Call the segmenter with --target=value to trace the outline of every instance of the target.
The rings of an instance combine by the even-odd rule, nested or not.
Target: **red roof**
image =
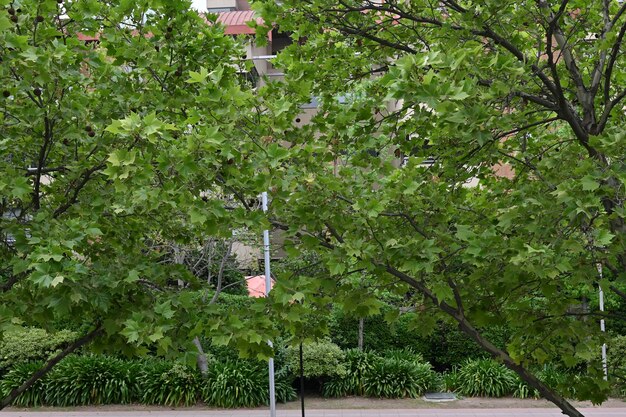
[[[263,19],[259,17],[255,17],[255,12],[248,10],[246,11],[240,11],[222,12],[218,14],[217,21],[225,26],[225,34],[231,35],[248,34],[255,34],[255,29],[248,26],[247,22],[255,21],[261,25],[264,23]]]
[[[259,275],[257,276],[250,276],[246,277],[247,287],[249,296],[257,298],[260,297],[265,297],[265,275]],[[271,282],[274,283],[274,281],[272,278]]]

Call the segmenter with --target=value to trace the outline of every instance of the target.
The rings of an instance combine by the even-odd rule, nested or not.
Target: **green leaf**
[[[592,176],[588,175],[587,175],[581,179],[582,189],[586,191],[593,191],[597,189],[600,185]]]
[[[192,224],[197,224],[201,225],[205,223],[207,219],[207,215],[198,209],[195,208],[190,211],[190,220]]]
[[[0,15],[0,32],[4,31],[12,27],[13,25],[12,23],[7,16],[3,14],[4,15]]]
[[[62,275],[56,275],[54,279],[50,282],[50,286],[55,287],[60,284],[63,283],[64,279],[64,276]]]
[[[198,83],[204,83],[209,74],[206,68],[202,67],[199,72],[191,71],[189,73],[189,77],[186,81],[186,82],[191,84]]]

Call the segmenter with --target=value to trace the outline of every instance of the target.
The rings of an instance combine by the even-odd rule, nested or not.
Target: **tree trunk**
[[[208,303],[210,305],[216,302],[218,297],[222,290],[223,275],[227,259],[230,255],[232,250],[233,242],[234,241],[230,240],[227,249],[222,258],[219,269],[218,274],[215,294],[212,298]],[[196,347],[198,351],[197,361],[197,365],[202,375],[208,375],[208,362],[206,354],[203,350],[202,346],[198,337],[195,337],[193,342]],[[203,302],[207,299],[203,297]]]
[[[422,282],[386,264],[386,271],[399,278],[417,290],[427,298],[432,301],[435,306],[455,320],[458,324],[460,330],[462,331],[473,340],[494,358],[500,360],[505,366],[518,374],[522,380],[531,387],[536,389],[542,397],[551,402],[561,409],[563,413],[571,417],[585,417],[574,406],[558,393],[551,389],[522,366],[518,364],[504,351],[498,348],[488,340],[484,338],[476,328],[468,321],[463,312],[460,297],[456,297],[459,307],[456,308],[444,301],[439,300],[435,294]],[[456,289],[452,287],[453,291]]]
[[[362,351],[363,350],[364,338],[364,318],[360,318],[359,320],[358,335],[358,349]]]
[[[197,361],[197,365],[202,375],[205,376],[208,374],[208,362],[207,357],[203,349],[200,341],[198,337],[195,337],[193,342],[196,347],[198,351]]]
[[[585,417],[572,404],[559,394],[553,391],[521,365],[517,364],[507,353],[499,349],[489,341],[483,338],[482,336],[464,317],[454,316],[458,323],[461,330],[495,358],[500,360],[505,366],[518,374],[522,380],[529,384],[533,388],[537,389],[541,396],[559,407],[563,413],[571,417]]]
[[[102,332],[102,327],[98,326],[97,328],[89,333],[73,342],[62,351],[47,362],[45,364],[42,368],[37,371],[26,381],[20,386],[12,390],[6,398],[4,398],[0,404],[0,410],[1,410],[13,403],[14,400],[21,394],[27,390],[36,382],[44,376],[60,361],[71,353],[90,342]]]

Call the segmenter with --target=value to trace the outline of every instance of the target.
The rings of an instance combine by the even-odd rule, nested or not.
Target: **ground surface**
[[[510,398],[498,399],[466,398],[452,402],[437,403],[427,402],[421,399],[381,400],[356,397],[337,399],[325,399],[317,397],[310,397],[305,400],[306,417],[475,417],[553,417],[562,416],[559,410],[546,401],[540,400],[522,400]],[[270,416],[267,407],[253,409],[227,410],[218,410],[200,406],[189,408],[152,407],[133,405],[129,406],[111,406],[64,408],[43,408],[26,410],[10,408],[0,412],[0,417],[120,417],[126,416],[139,417],[262,417]],[[626,417],[626,401],[612,399],[608,401],[600,407],[594,407],[589,403],[575,403],[586,417]],[[278,404],[277,417],[300,417],[300,402],[296,401],[286,404]]]

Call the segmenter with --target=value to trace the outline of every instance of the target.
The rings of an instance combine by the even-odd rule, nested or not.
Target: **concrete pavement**
[[[522,408],[478,409],[471,409],[375,409],[353,410],[306,410],[306,417],[559,417],[563,416],[557,408]],[[0,417],[155,417],[269,417],[269,411],[256,409],[250,410],[162,410],[140,411],[87,411],[0,411]],[[578,409],[587,417],[626,417],[626,407],[624,408],[584,408]],[[299,417],[302,413],[298,410],[277,410],[277,417]]]

